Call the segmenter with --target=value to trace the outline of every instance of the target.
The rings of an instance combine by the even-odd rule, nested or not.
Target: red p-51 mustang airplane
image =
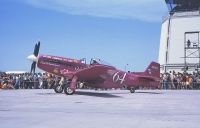
[[[77,83],[81,82],[88,86],[98,88],[118,88],[125,87],[130,90],[131,93],[134,93],[136,89],[140,86],[152,86],[157,87],[159,86],[160,72],[160,66],[157,62],[152,62],[144,72],[127,72],[116,69],[115,67],[104,63],[99,59],[91,59],[90,64],[86,64],[86,63],[85,59],[74,59],[55,56],[45,55],[38,55],[40,46],[40,42],[38,42],[35,46],[35,47],[33,55],[28,56],[28,59],[33,61],[31,68],[31,72],[35,72],[36,65],[41,69],[45,71],[62,77],[66,77],[69,80],[67,85],[56,85],[54,89],[56,93],[62,93],[64,89],[64,91],[67,95],[71,95],[75,92]]]

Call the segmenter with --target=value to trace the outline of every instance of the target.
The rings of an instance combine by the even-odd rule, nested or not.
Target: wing
[[[115,67],[104,65],[96,65],[83,69],[82,69],[76,72],[75,74],[78,78],[79,80],[84,81],[95,81],[93,80],[104,81],[109,75],[110,77],[110,71],[115,70]]]

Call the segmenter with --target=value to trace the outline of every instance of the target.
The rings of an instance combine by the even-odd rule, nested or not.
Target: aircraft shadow
[[[87,92],[76,91],[74,95],[78,95],[91,96],[95,97],[110,98],[121,98],[121,96],[118,96],[106,93],[101,93]],[[55,93],[37,93],[37,95],[59,95],[61,94]]]
[[[151,94],[163,94],[160,92],[142,92],[144,91],[137,92],[137,91],[134,93],[138,93]]]
[[[37,93],[37,95],[58,95],[58,93]]]
[[[87,92],[75,91],[77,92],[73,95],[78,95],[91,96],[96,97],[109,98],[123,98],[120,96],[118,96],[107,93],[99,93],[91,92]]]
[[[74,95],[79,95],[92,96],[96,97],[111,98],[123,98],[121,96],[117,96],[117,94],[128,94],[126,93],[128,92],[121,93],[123,92],[113,92],[112,94],[108,93],[102,93],[88,92],[76,91]],[[134,93],[149,94],[163,94],[160,92],[151,92],[141,91],[137,92],[137,91]],[[61,95],[58,93],[37,93],[37,95],[59,95],[57,94]],[[131,93],[129,92],[128,93],[130,93],[131,96]]]

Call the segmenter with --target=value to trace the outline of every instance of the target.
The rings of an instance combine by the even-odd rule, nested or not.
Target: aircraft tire
[[[132,93],[136,92],[135,91],[135,90],[132,86],[130,89],[131,94]]]
[[[73,95],[75,91],[71,90],[69,86],[65,86],[64,89],[64,93],[67,95]]]
[[[55,84],[54,91],[57,93],[62,93],[63,91],[63,86],[62,86],[58,84],[56,86]]]

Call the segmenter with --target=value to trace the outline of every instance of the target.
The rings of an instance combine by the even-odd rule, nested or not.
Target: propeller
[[[37,58],[39,53],[40,45],[40,41],[36,44],[35,45],[35,46],[33,54],[28,56],[27,59],[31,60],[32,62],[30,73],[36,74],[35,73],[36,66],[38,59],[39,58]]]

